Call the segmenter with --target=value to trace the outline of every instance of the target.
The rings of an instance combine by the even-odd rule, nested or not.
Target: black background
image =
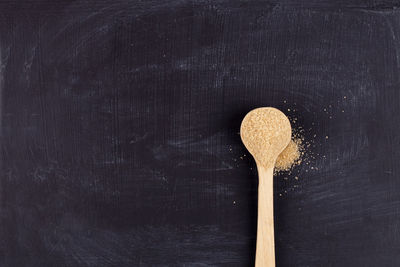
[[[292,174],[284,173],[275,178],[275,211],[277,266],[361,266],[400,266],[400,182],[399,178],[400,140],[400,7],[398,1],[227,1],[131,1],[113,0],[91,1],[0,1],[1,176],[0,191],[0,267],[72,266],[250,266],[254,264],[257,196],[257,175],[254,163],[242,145],[238,133],[241,120],[252,107],[276,106],[298,120],[294,127],[302,126],[310,146],[307,150],[307,162],[294,169]]]

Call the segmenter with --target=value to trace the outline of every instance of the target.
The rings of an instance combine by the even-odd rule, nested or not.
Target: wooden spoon
[[[252,110],[245,116],[242,122],[240,131],[241,139],[245,146],[252,155],[256,161],[259,178],[258,197],[258,216],[256,254],[255,267],[275,267],[274,232],[273,201],[273,171],[276,160],[280,153],[284,150],[291,140],[291,126],[289,121],[285,114],[275,108],[269,107],[264,107]]]

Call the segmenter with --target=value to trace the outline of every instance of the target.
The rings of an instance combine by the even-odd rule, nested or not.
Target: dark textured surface
[[[254,262],[256,227],[257,174],[252,161],[241,144],[238,132],[241,119],[249,109],[261,106],[296,109],[295,115],[306,131],[306,138],[315,144],[309,149],[317,158],[295,169],[298,180],[293,175],[283,174],[275,179],[277,266],[400,267],[400,137],[400,9],[397,1],[128,1],[114,0],[65,2],[67,1],[0,1],[1,176],[0,185],[0,267],[165,266],[251,266]]]

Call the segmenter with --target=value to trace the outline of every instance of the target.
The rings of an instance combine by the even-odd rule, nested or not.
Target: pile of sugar
[[[291,171],[293,167],[301,164],[304,160],[305,154],[305,148],[310,146],[309,142],[305,142],[304,135],[304,130],[300,127],[292,128],[293,132],[292,137],[290,142],[286,148],[281,152],[276,161],[274,170],[276,173],[284,171]]]
[[[302,161],[302,156],[304,152],[304,148],[302,144],[302,138],[300,137],[293,137],[289,144],[288,145],[281,153],[278,157],[275,164],[275,171],[279,172],[282,171],[288,171],[295,166],[299,165]]]

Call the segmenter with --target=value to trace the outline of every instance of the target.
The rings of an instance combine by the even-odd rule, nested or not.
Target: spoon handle
[[[257,164],[258,173],[259,177],[258,198],[258,213],[257,236],[255,267],[275,267],[275,259],[274,236],[274,228],[273,205],[273,168],[265,168]]]

